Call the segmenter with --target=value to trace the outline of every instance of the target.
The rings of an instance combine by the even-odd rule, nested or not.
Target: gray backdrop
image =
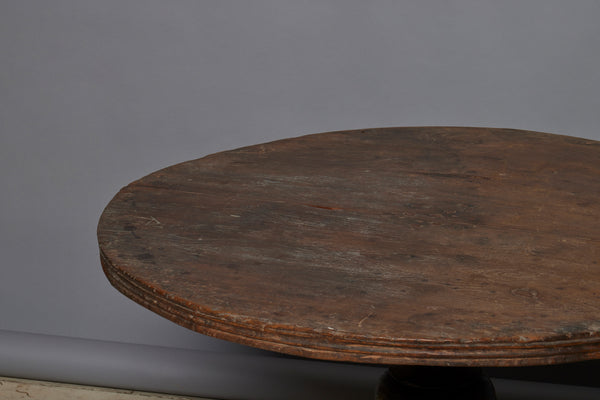
[[[103,358],[113,372],[127,350],[163,361],[172,355],[179,376],[194,364],[195,383],[178,383],[179,391],[218,395],[207,389],[207,371],[232,367],[211,357],[218,353],[235,365],[263,365],[293,361],[192,333],[156,316],[123,297],[108,284],[99,265],[95,231],[100,212],[119,188],[143,175],[173,163],[240,146],[316,132],[382,126],[433,125],[469,125],[527,129],[600,139],[600,1],[326,1],[58,0],[0,0],[0,334],[0,373],[83,381],[86,373],[102,384],[127,385],[119,377],[94,373]],[[358,376],[366,376],[366,388],[380,371],[319,362],[323,372],[345,374],[347,367]],[[151,369],[152,362],[130,355],[131,371]],[[315,377],[314,394],[328,386]],[[40,357],[47,357],[48,365],[65,365],[44,370]],[[156,370],[138,378],[141,387]],[[250,396],[256,381],[243,390]],[[183,355],[196,354],[187,365]],[[339,387],[352,384],[339,378]]]

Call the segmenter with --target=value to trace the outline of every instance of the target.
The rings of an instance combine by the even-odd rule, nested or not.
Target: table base
[[[492,400],[496,400],[495,390],[491,381],[480,368],[456,367],[399,366],[389,368],[381,379],[377,391],[376,400]]]

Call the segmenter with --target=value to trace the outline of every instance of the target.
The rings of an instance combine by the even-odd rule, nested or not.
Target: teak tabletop
[[[396,365],[463,366],[508,366],[554,364],[600,357],[600,142],[560,135],[505,129],[448,127],[378,128],[316,134],[227,151],[162,169],[128,185],[117,194],[105,210],[97,227],[102,265],[113,286],[138,303],[183,326],[214,337],[288,354],[327,360]]]

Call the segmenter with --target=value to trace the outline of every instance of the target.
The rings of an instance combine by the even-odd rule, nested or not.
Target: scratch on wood
[[[358,323],[358,327],[362,327],[362,324],[368,319],[374,316],[375,315],[374,306],[371,306],[371,307],[373,310],[367,315],[361,319]]]
[[[157,225],[162,225],[161,222],[154,217],[152,216],[148,217],[137,217],[141,219],[147,220],[146,225],[154,224]]]

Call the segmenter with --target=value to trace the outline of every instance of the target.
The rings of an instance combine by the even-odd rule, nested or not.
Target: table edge
[[[399,339],[393,340],[353,335],[347,332],[321,332],[313,329],[269,324],[259,321],[237,321],[230,315],[225,316],[210,310],[203,310],[175,297],[167,298],[167,294],[138,280],[110,262],[100,246],[100,259],[103,270],[111,285],[133,301],[179,325],[205,335],[261,349],[290,355],[322,360],[387,365],[475,366],[486,367],[548,365],[600,359],[600,337],[595,336],[574,338],[563,335],[542,340],[504,341],[437,341],[426,339]]]

